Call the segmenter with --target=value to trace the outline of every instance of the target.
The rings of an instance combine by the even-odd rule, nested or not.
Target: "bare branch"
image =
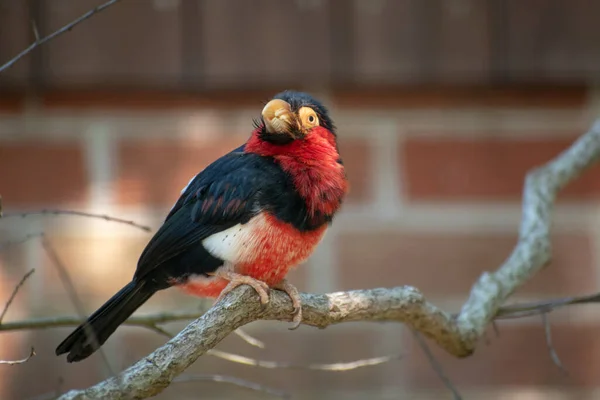
[[[85,315],[85,311],[76,291],[75,287],[69,275],[67,270],[58,256],[54,248],[45,236],[43,236],[41,242],[45,252],[50,259],[52,264],[55,267],[71,301],[74,305],[79,315],[83,317]]]
[[[571,305],[594,303],[600,302],[600,293],[595,293],[593,294],[561,298],[527,303],[520,303],[504,306],[499,309],[495,318],[496,319],[505,319],[518,318],[548,313],[558,308]]]
[[[97,219],[101,219],[106,221],[119,223],[131,226],[147,232],[151,232],[151,228],[147,226],[139,224],[133,221],[112,217],[107,215],[90,213],[72,210],[48,209],[44,209],[39,211],[20,213],[13,213],[4,215],[4,218],[10,218],[19,217],[23,218],[35,215],[63,215],[78,216]]]
[[[111,0],[92,9],[66,25],[54,32],[40,39],[35,24],[33,25],[36,39],[32,44],[4,64],[0,66],[0,72],[1,72],[9,68],[26,55],[32,51],[37,47],[53,39],[58,36],[71,30],[77,25],[121,0]]]
[[[31,21],[32,29],[34,34],[35,40],[35,42],[39,42],[40,41],[40,37],[36,22],[35,21],[33,18]]]
[[[0,331],[24,330],[37,329],[43,329],[61,327],[70,327],[77,326],[86,320],[84,317],[76,316],[66,316],[62,317],[55,317],[41,318],[19,321],[8,322],[0,324]],[[193,310],[195,311],[177,311],[135,316],[131,317],[122,324],[124,325],[145,327],[172,322],[190,320],[196,319],[202,315],[204,311]],[[173,336],[169,334],[169,337]]]
[[[145,398],[159,393],[200,356],[205,354],[236,329],[255,320],[272,320],[291,321],[292,304],[289,297],[279,291],[272,291],[270,303],[264,309],[259,302],[255,291],[245,285],[234,290],[197,320],[193,322],[167,343],[120,374],[90,388],[81,391],[73,390],[63,395],[60,399],[107,398],[119,398],[126,395],[130,397]],[[377,289],[343,292],[324,295],[302,294],[304,324],[323,328],[332,324],[354,321],[393,321],[404,322],[430,335],[449,351],[456,350],[454,337],[457,333],[451,316],[427,302],[417,290],[411,287],[399,287],[390,289]]]
[[[15,365],[22,364],[27,362],[33,357],[36,355],[35,350],[32,346],[30,353],[26,358],[18,360],[0,360],[0,365]]]
[[[35,269],[32,269],[26,273],[21,279],[15,287],[4,308],[1,314],[0,315],[0,327],[2,322],[2,321],[6,314],[9,308],[20,289],[24,284],[29,277],[35,272]]]
[[[414,329],[410,329],[413,336],[427,358],[431,366],[445,386],[451,391],[455,400],[462,400],[462,397],[450,379],[446,375],[442,366],[435,357],[431,351],[428,345],[420,333]]]
[[[508,258],[497,271],[483,274],[472,288],[469,298],[462,308],[456,320],[463,346],[463,356],[469,355],[475,348],[479,339],[483,334],[487,326],[495,317],[500,307],[515,290],[535,275],[551,259],[551,246],[549,238],[554,201],[558,192],[599,159],[600,153],[600,120],[597,120],[589,131],[576,140],[570,147],[544,166],[532,170],[526,175],[523,197],[521,226],[519,232],[519,241]]]
[[[24,243],[32,239],[38,238],[44,235],[42,234],[44,233],[35,233],[31,234],[28,234],[19,239],[14,240],[10,240],[4,241],[0,243],[0,251],[1,251],[12,246]]]
[[[561,371],[564,375],[568,375],[568,372],[562,363],[559,357],[554,348],[552,341],[551,333],[551,329],[547,313],[542,313],[541,316],[545,331],[545,337],[548,350],[552,359],[554,363]]]
[[[143,325],[143,327],[147,328],[157,333],[170,339],[171,338],[175,336],[163,328],[162,328],[157,325],[153,324],[149,324],[147,325]]]
[[[178,383],[182,383],[204,381],[210,381],[233,384],[233,385],[261,392],[278,397],[286,399],[291,398],[291,397],[288,393],[274,389],[252,382],[230,376],[206,374],[196,374],[192,375],[183,375],[175,379],[174,382]]]
[[[260,360],[223,351],[215,349],[210,349],[205,353],[228,361],[246,365],[269,369],[302,369],[339,372],[352,370],[364,367],[373,366],[389,362],[395,360],[401,359],[404,355],[393,355],[377,357],[346,362],[329,363],[325,364],[318,363],[308,364],[297,364],[286,362],[280,362]]]
[[[263,349],[265,348],[265,343],[253,337],[246,332],[240,328],[236,330],[235,329],[234,333],[247,343],[253,346]]]

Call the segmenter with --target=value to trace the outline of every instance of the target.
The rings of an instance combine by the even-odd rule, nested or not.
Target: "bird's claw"
[[[292,322],[292,326],[288,329],[293,330],[297,329],[300,325],[302,321],[302,307],[299,293],[297,288],[284,279],[284,280],[272,287],[274,288],[286,292],[290,298],[292,302],[293,309],[292,313],[293,317]]]
[[[260,298],[260,302],[263,309],[269,302],[269,298],[270,290],[268,285],[264,282],[245,275],[243,275],[231,272],[216,273],[218,277],[225,279],[229,281],[228,285],[222,290],[216,302],[218,302],[234,289],[241,285],[245,284],[251,286],[256,291]]]

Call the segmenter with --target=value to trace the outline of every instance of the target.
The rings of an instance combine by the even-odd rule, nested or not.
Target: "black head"
[[[265,140],[275,144],[286,144],[298,139],[302,139],[310,130],[316,126],[320,126],[328,130],[335,135],[335,127],[329,115],[327,110],[322,104],[307,93],[286,90],[274,96],[272,100],[268,102],[262,112],[262,123],[258,122],[257,126],[261,127],[261,137]]]

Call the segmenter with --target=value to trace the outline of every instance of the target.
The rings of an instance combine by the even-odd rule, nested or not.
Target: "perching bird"
[[[57,356],[68,352],[67,362],[81,361],[94,353],[125,320],[157,291],[176,286],[193,295],[220,299],[237,286],[247,283],[256,290],[263,305],[269,302],[269,287],[288,292],[294,307],[294,328],[301,324],[302,314],[299,292],[285,278],[289,270],[308,258],[321,240],[348,191],[348,184],[343,164],[338,151],[335,128],[324,106],[307,94],[293,91],[283,91],[266,104],[248,141],[243,145],[213,162],[190,181],[158,230],[141,254],[133,279],[68,336],[56,349]]]

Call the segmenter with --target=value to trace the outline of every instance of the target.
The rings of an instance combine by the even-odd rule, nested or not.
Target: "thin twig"
[[[40,41],[40,37],[36,22],[35,21],[33,18],[31,21],[32,29],[34,34],[35,40],[35,42],[39,42]]]
[[[378,365],[402,358],[402,355],[394,355],[363,359],[345,363],[341,362],[326,364],[297,364],[260,360],[252,358],[215,349],[211,349],[206,354],[228,361],[245,365],[254,366],[269,369],[303,369],[327,371],[338,372],[356,369],[363,367]],[[135,326],[147,328],[165,337],[172,338],[174,335],[154,323],[135,324]]]
[[[425,340],[419,332],[413,329],[410,329],[416,341],[426,356],[431,366],[445,386],[451,391],[455,400],[462,400],[462,397],[456,388],[451,381],[446,375],[442,366],[434,356]]]
[[[519,303],[501,307],[498,311],[495,320],[504,319],[519,318],[547,313],[552,311],[558,308],[570,305],[595,303],[600,302],[600,293],[594,293],[588,295],[576,296],[532,302],[524,303]]]
[[[317,364],[297,364],[260,360],[252,358],[215,349],[210,349],[207,354],[224,360],[250,366],[254,366],[269,369],[303,369],[327,371],[335,371],[333,372],[346,371],[386,363],[393,360],[400,359],[403,355],[394,355],[363,359],[345,363]],[[172,338],[174,335],[164,329],[153,323],[134,324],[135,326],[147,328],[165,337]]]
[[[202,374],[195,374],[191,375],[187,374],[185,375],[181,375],[173,381],[177,383],[182,383],[204,381],[210,381],[222,383],[228,383],[236,386],[245,388],[282,398],[287,399],[291,398],[290,394],[285,392],[242,379],[224,375]]]
[[[37,211],[20,213],[12,213],[4,215],[4,218],[10,218],[19,217],[23,218],[35,215],[65,215],[78,216],[97,219],[101,219],[106,221],[119,223],[131,226],[147,232],[151,231],[151,228],[147,226],[139,224],[133,221],[109,216],[107,215],[84,212],[73,210],[47,209]]]
[[[1,314],[0,315],[0,326],[2,322],[2,321],[20,289],[24,284],[29,277],[35,272],[35,269],[32,269],[26,273],[21,279],[15,287],[4,308]]]
[[[296,364],[288,362],[280,362],[261,360],[230,353],[216,349],[212,349],[206,352],[208,354],[225,360],[250,366],[254,366],[269,369],[303,369],[324,371],[339,372],[352,370],[364,367],[377,365],[389,362],[393,360],[397,360],[403,357],[402,354],[377,357],[366,359],[357,360],[349,362],[342,362],[323,364],[319,363],[307,364]]]
[[[493,320],[492,323],[492,327],[496,336],[496,338],[500,337],[500,332],[497,321],[495,320]]]
[[[82,316],[63,316],[61,317],[47,317],[18,321],[6,322],[0,325],[0,331],[24,330],[53,328],[62,327],[72,327],[77,326],[87,319]],[[126,320],[122,325],[146,327],[172,322],[191,320],[198,318],[203,314],[203,311],[192,310],[194,311],[182,311],[164,312],[152,314],[133,316]]]
[[[111,0],[92,9],[66,25],[54,32],[40,39],[36,33],[36,40],[25,49],[0,67],[0,72],[1,72],[9,68],[18,61],[37,47],[74,28],[75,26],[121,0]]]
[[[19,239],[13,240],[7,240],[0,243],[0,251],[2,251],[10,247],[17,245],[22,244],[30,240],[43,236],[42,232],[38,233],[28,234],[23,237]]]
[[[35,350],[32,346],[30,353],[26,358],[18,360],[0,360],[0,365],[15,365],[22,364],[27,362],[33,357],[36,355]]]
[[[567,370],[562,363],[552,343],[551,328],[547,314],[548,313],[542,313],[541,316],[545,331],[545,336],[547,347],[553,362],[561,371],[565,375],[569,375]]]
[[[174,335],[162,328],[155,324],[143,324],[145,325],[141,325],[141,327],[144,327],[149,329],[163,336],[170,338],[172,338]]]
[[[264,342],[261,341],[253,337],[246,332],[240,328],[239,328],[233,332],[250,345],[263,349],[266,347]]]
[[[79,315],[83,318],[85,311],[81,301],[80,300],[75,287],[66,268],[65,267],[54,248],[49,241],[46,236],[42,236],[41,240],[42,246],[59,274],[62,283],[72,303],[75,307]],[[115,372],[110,364],[108,358],[102,348],[98,345],[96,336],[89,326],[85,324],[86,333],[99,348],[100,354],[111,376],[115,376]]]

